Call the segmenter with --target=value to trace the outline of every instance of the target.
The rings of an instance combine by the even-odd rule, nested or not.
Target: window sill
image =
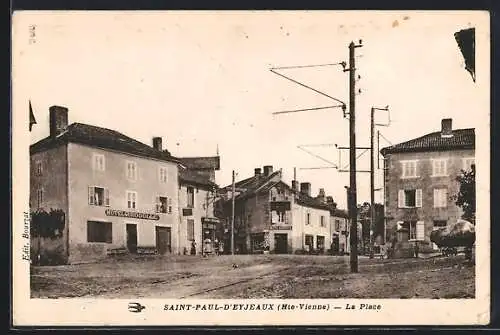
[[[404,179],[416,179],[421,177],[419,176],[402,176],[399,178]]]
[[[451,175],[447,174],[445,175],[432,175],[429,177],[435,178],[444,177],[448,177]]]

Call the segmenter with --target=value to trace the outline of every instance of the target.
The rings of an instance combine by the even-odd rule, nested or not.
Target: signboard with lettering
[[[202,227],[205,229],[212,229],[212,230],[216,229],[216,226],[220,221],[216,218],[202,217]]]
[[[148,213],[136,212],[120,210],[108,209],[106,209],[104,213],[108,216],[113,216],[129,218],[141,219],[150,220],[159,220],[160,218],[158,214],[152,213]]]
[[[192,208],[183,208],[182,210],[183,216],[192,216],[193,214],[193,212]]]
[[[273,211],[289,211],[291,207],[290,202],[288,201],[274,201],[270,203],[272,212]]]
[[[292,230],[292,225],[271,225],[270,229],[273,230]]]

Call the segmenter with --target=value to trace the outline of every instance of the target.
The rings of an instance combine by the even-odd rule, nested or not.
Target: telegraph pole
[[[371,203],[370,210],[370,229],[369,233],[370,243],[370,258],[374,257],[373,256],[373,243],[374,245],[373,236],[374,232],[373,232],[375,213],[375,207],[374,209],[375,201],[375,197],[374,192],[375,194],[374,183],[374,127],[375,129],[374,118],[375,108],[371,107],[370,126],[370,169],[370,205]]]
[[[232,174],[232,210],[231,229],[231,254],[234,255],[234,249],[235,251],[234,244],[234,231],[235,211],[235,172],[233,169]]]
[[[355,47],[361,47],[361,41],[357,46],[353,41],[349,45],[349,68],[345,70],[349,72],[349,139],[350,137],[349,145],[350,167],[349,166],[350,178],[350,184],[349,188],[350,196],[349,210],[350,220],[350,268],[352,273],[358,273],[358,254],[357,245],[358,241],[357,220],[357,200],[356,177],[356,148],[355,125],[355,99],[356,95],[355,84],[356,80],[355,79]]]
[[[370,162],[370,204],[371,202],[370,211],[370,257],[373,257],[373,248],[374,243],[373,236],[374,232],[373,232],[375,217],[375,199],[374,192],[375,194],[374,176],[375,172],[374,161],[374,144],[375,118],[375,110],[385,111],[389,111],[389,106],[383,108],[373,107],[371,108],[370,125]],[[376,124],[379,126],[388,126],[389,124]],[[380,136],[379,131],[376,136]],[[385,235],[385,229],[384,231],[384,237]],[[389,121],[390,123],[390,116]]]

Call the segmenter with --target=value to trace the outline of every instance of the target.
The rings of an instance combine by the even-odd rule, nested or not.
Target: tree
[[[460,184],[458,194],[453,197],[455,201],[456,205],[462,208],[463,212],[462,218],[469,221],[475,225],[476,202],[475,185],[475,165],[471,165],[471,170],[467,171],[462,171],[462,174],[456,177],[456,181]]]

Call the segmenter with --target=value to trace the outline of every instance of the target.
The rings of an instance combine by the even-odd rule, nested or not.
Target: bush
[[[305,255],[307,254],[306,250],[302,249],[299,249],[295,250],[294,254],[299,255]]]

